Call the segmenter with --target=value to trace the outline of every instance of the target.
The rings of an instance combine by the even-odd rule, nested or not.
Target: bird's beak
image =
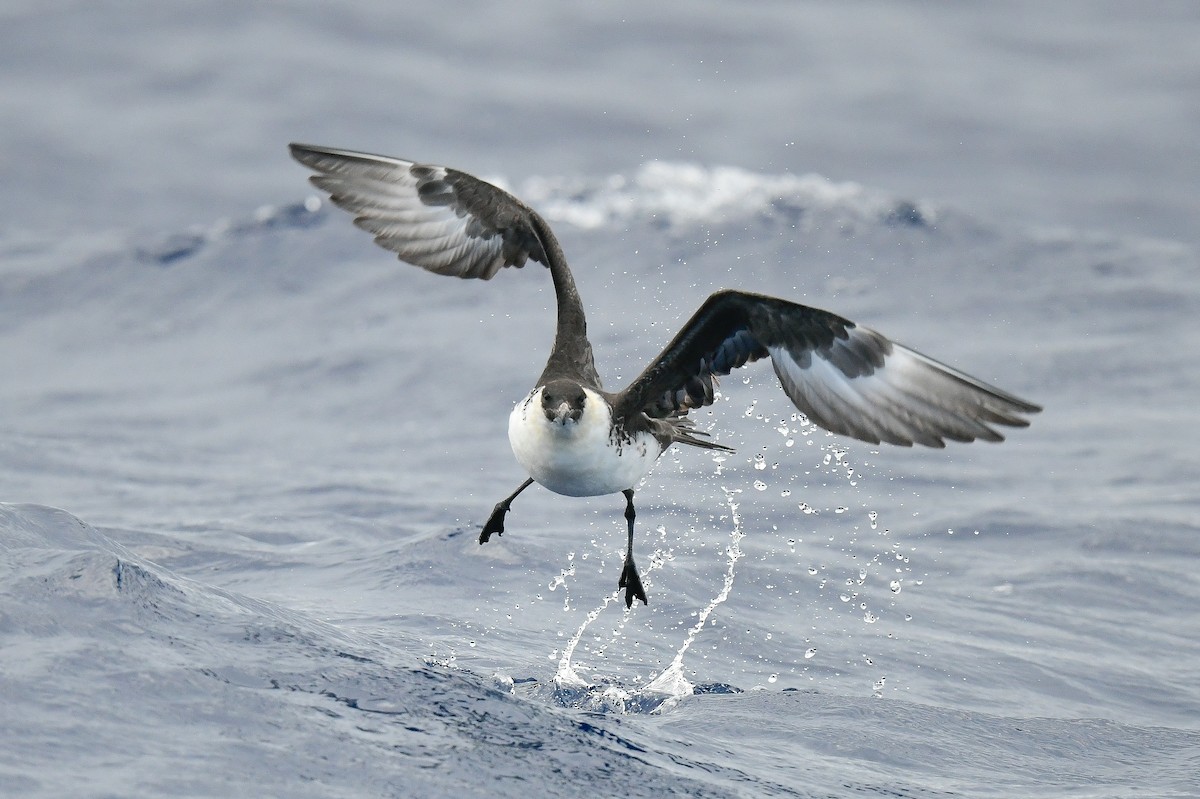
[[[563,401],[554,412],[554,422],[561,425],[565,425],[567,420],[570,418],[571,410],[569,404]]]

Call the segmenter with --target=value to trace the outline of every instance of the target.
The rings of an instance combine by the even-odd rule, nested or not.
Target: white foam
[[[563,221],[589,230],[639,219],[652,219],[668,225],[691,224],[698,222],[730,222],[767,213],[825,210],[836,211],[865,219],[885,217],[897,208],[898,199],[883,192],[873,191],[853,182],[836,182],[815,174],[762,174],[731,166],[705,167],[694,163],[653,161],[644,164],[629,178],[619,175],[591,179],[544,177],[530,179],[520,188],[520,195],[552,221]],[[919,212],[928,218],[933,211],[921,205]]]

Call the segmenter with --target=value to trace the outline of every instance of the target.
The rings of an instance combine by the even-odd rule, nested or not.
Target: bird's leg
[[[631,608],[635,598],[641,600],[644,605],[648,603],[633,557],[633,543],[635,512],[633,502],[634,490],[627,489],[622,492],[627,500],[625,515],[628,525],[628,541],[624,567],[619,582],[619,588],[626,588],[626,594],[625,600],[627,608]]]
[[[502,535],[504,531],[504,519],[506,514],[510,509],[512,501],[535,481],[531,478],[524,482],[508,497],[496,504],[492,513],[483,527],[479,537],[479,543],[483,544],[487,542],[492,534]]]

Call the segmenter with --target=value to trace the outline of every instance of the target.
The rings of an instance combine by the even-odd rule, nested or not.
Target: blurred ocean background
[[[697,796],[702,797],[1200,797],[1200,46],[1200,7],[1193,3],[622,2],[598,4],[7,2],[0,18],[0,796],[27,797]],[[881,448],[829,436],[798,420],[765,364],[724,380],[722,402],[697,418],[737,455],[671,451],[640,488],[637,550],[651,604],[626,612],[614,593],[625,539],[622,498],[568,499],[535,487],[515,502],[504,537],[479,547],[476,533],[494,504],[524,478],[507,448],[507,415],[539,373],[550,345],[554,291],[538,265],[484,282],[449,281],[399,263],[317,198],[285,151],[290,140],[365,150],[458,167],[507,186],[550,218],[575,270],[608,386],[633,378],[710,292],[727,286],[774,294],[834,311],[1046,407],[1005,443],[923,451]]]

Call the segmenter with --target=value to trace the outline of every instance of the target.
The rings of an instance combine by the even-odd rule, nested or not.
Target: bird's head
[[[561,379],[552,381],[543,386],[541,394],[541,403],[544,414],[551,423],[566,427],[567,423],[577,424],[582,417],[587,399],[583,387],[574,381]]]

